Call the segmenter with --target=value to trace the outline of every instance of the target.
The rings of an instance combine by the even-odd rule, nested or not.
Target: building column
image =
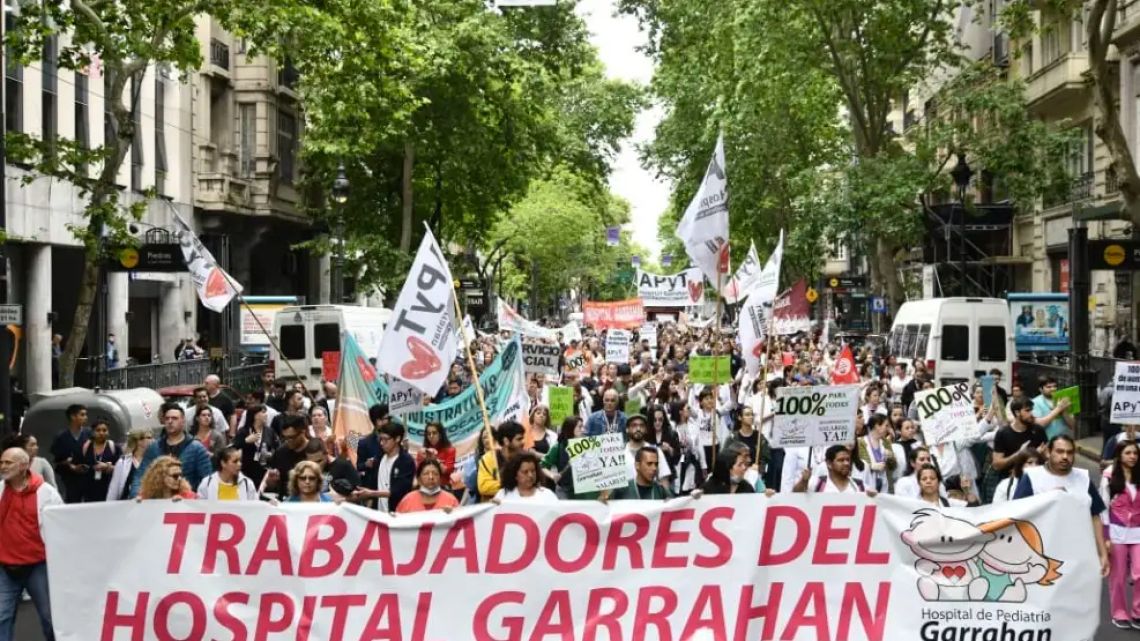
[[[24,301],[25,306],[24,315],[26,355],[26,391],[29,395],[52,390],[52,329],[47,315],[52,311],[52,246],[44,244],[26,246],[26,262],[27,284]]]
[[[183,339],[188,336],[183,315],[183,298],[181,290],[181,278],[177,282],[163,283],[159,304],[159,331],[158,352],[163,363],[174,360],[174,351]]]
[[[315,260],[317,272],[317,300],[318,304],[329,304],[331,299],[331,275],[332,263],[330,254],[320,254]]]
[[[129,308],[129,287],[130,277],[127,272],[107,271],[107,330],[109,334],[114,334],[119,352],[119,366],[126,366],[129,342],[128,337],[129,328],[126,316]]]

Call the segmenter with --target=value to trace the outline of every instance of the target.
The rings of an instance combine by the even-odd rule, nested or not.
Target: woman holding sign
[[[568,447],[570,439],[584,437],[584,422],[579,416],[572,416],[564,419],[556,443],[542,460],[541,465],[544,475],[555,484],[557,498],[565,500],[591,500],[597,498],[598,493],[594,492],[580,494],[575,491]]]

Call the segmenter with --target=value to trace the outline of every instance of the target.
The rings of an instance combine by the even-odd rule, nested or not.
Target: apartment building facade
[[[197,19],[204,66],[185,78],[168,70],[150,67],[138,86],[128,86],[124,100],[134,100],[137,136],[117,178],[124,207],[141,200],[152,187],[159,197],[148,201],[142,221],[131,229],[140,237],[175,229],[175,213],[190,223],[218,259],[250,294],[293,294],[307,301],[328,301],[328,263],[292,248],[295,243],[311,238],[312,229],[296,186],[302,117],[294,91],[297,74],[266,59],[245,56],[236,42],[207,16]],[[40,176],[25,184],[29,169],[10,163],[5,168],[9,274],[8,302],[25,306],[14,375],[22,379],[28,394],[48,390],[52,385],[52,334],[69,335],[78,296],[77,279],[82,270],[83,253],[70,228],[84,225],[85,200],[71,183]],[[210,346],[235,347],[240,317],[235,304],[221,315],[202,309],[186,273],[107,272],[105,300],[106,332],[115,334],[125,364],[128,354],[134,362],[171,361],[180,339],[196,337]],[[98,148],[111,133],[105,118],[105,72],[97,60],[84,74],[58,68],[55,57],[58,44],[46,46],[41,60],[25,67],[8,64],[4,84],[5,128],[40,137],[63,136]],[[87,352],[101,353],[106,337],[91,332]]]

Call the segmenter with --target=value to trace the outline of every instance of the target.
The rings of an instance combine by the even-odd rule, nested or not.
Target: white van
[[[938,387],[965,381],[972,381],[996,368],[1002,372],[1003,379],[1008,384],[1012,376],[1012,364],[1015,357],[1014,335],[1008,302],[1004,299],[988,298],[942,298],[907,302],[901,306],[894,320],[887,344],[888,353],[909,366],[917,358],[925,362],[928,371],[933,372]]]
[[[303,305],[285,307],[275,314],[273,332],[280,350],[271,349],[271,363],[276,377],[283,379],[300,379],[310,389],[318,389],[321,380],[323,363],[322,355],[326,352],[339,352],[341,348],[341,331],[347,331],[353,336],[366,356],[373,358],[378,355],[385,328],[393,313],[390,309],[344,305]]]

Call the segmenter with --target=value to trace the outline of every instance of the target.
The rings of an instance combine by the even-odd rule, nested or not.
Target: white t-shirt
[[[895,484],[894,489],[894,495],[902,497],[918,499],[921,497],[921,491],[918,483],[916,474],[912,474],[901,477]],[[940,484],[939,489],[939,494],[944,497],[948,497],[944,486]]]
[[[636,458],[637,448],[633,448],[632,445],[626,449],[626,458],[630,479],[636,479]],[[671,476],[672,471],[663,453],[658,449],[658,459],[659,463],[658,474],[658,479],[663,480]]]
[[[814,477],[809,480],[809,484],[808,491],[813,493],[817,492],[822,493],[840,493],[859,494],[863,493],[853,479],[849,479],[847,485],[846,489],[841,490],[834,483],[828,474],[822,488],[819,487],[819,477]]]
[[[505,503],[520,502],[547,504],[558,503],[559,500],[553,492],[544,487],[539,486],[535,488],[535,492],[532,496],[526,497],[520,495],[517,490],[512,490],[508,491],[503,489],[499,490],[493,498]]]
[[[799,480],[803,470],[808,468],[812,469],[812,479],[827,473],[825,461],[826,447],[794,447],[785,449],[785,458],[781,473],[781,482],[780,491],[786,493],[792,492],[795,485]]]
[[[397,456],[384,454],[378,464],[378,469],[377,490],[384,491],[390,491],[391,472]],[[379,510],[383,512],[389,512],[388,497],[383,497],[379,499]]]

